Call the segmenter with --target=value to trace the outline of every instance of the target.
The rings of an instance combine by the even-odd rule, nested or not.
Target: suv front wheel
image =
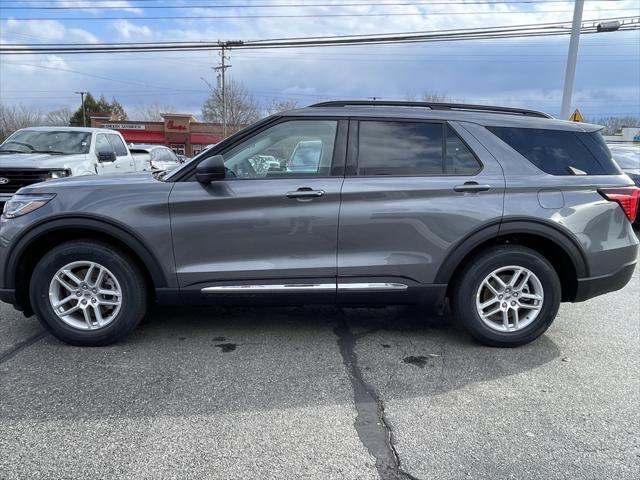
[[[547,259],[535,251],[526,247],[506,245],[485,250],[471,260],[460,274],[452,292],[452,308],[454,313],[461,321],[474,338],[484,345],[502,347],[515,347],[532,341],[544,333],[554,320],[558,310],[561,297],[561,286],[557,273]]]
[[[43,325],[55,336],[61,340],[74,345],[85,346],[107,345],[124,337],[136,326],[144,315],[147,303],[145,282],[138,268],[125,254],[102,243],[91,241],[74,241],[56,247],[46,254],[35,267],[31,280],[30,293],[34,310]]]

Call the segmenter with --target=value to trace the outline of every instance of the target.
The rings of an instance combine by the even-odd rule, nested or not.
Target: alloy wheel
[[[120,285],[115,275],[105,267],[97,263],[88,261],[77,261],[66,265],[58,270],[50,282],[49,291],[49,300],[54,312],[65,324],[80,330],[94,330],[103,328],[114,321],[121,309],[123,296]]]

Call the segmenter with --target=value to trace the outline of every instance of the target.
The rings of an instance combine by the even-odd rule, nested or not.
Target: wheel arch
[[[536,219],[508,218],[501,222],[483,226],[458,242],[451,249],[449,254],[441,266],[436,276],[435,283],[448,285],[448,290],[456,281],[457,276],[467,262],[481,251],[487,248],[502,244],[516,244],[526,246],[538,252],[550,261],[559,277],[562,285],[562,301],[573,301],[576,296],[578,284],[577,280],[588,276],[588,265],[583,252],[573,234],[564,228],[552,222]]]
[[[32,313],[28,294],[31,275],[37,263],[47,251],[66,241],[81,239],[94,240],[112,245],[128,254],[139,268],[146,280],[152,294],[155,290],[167,288],[167,279],[160,264],[143,240],[125,226],[107,219],[84,216],[69,216],[47,219],[34,225],[21,235],[9,253],[6,265],[4,284],[9,288],[15,288],[17,304],[28,314]]]

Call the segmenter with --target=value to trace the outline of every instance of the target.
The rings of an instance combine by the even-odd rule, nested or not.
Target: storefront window
[[[192,155],[195,156],[202,152],[206,147],[206,145],[196,144],[192,144]]]
[[[170,147],[177,155],[185,155],[185,144],[171,144]]]

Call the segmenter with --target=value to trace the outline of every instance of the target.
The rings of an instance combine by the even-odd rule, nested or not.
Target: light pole
[[[571,106],[571,99],[575,76],[578,49],[584,3],[584,0],[575,0],[574,12],[572,26],[565,76],[564,85],[560,115],[560,119],[567,119],[569,115],[569,111]]]
[[[74,92],[77,94],[81,95],[81,105],[82,111],[83,127],[86,127],[86,114],[84,104],[84,95],[90,93],[88,92],[81,91],[79,92]]]
[[[574,83],[580,34],[582,26],[582,17],[584,4],[584,0],[575,0],[574,13],[569,48],[566,68],[562,101],[560,115],[560,119],[568,119],[570,112],[573,87]],[[597,24],[597,32],[610,32],[618,30],[621,25],[621,21],[607,21]]]

